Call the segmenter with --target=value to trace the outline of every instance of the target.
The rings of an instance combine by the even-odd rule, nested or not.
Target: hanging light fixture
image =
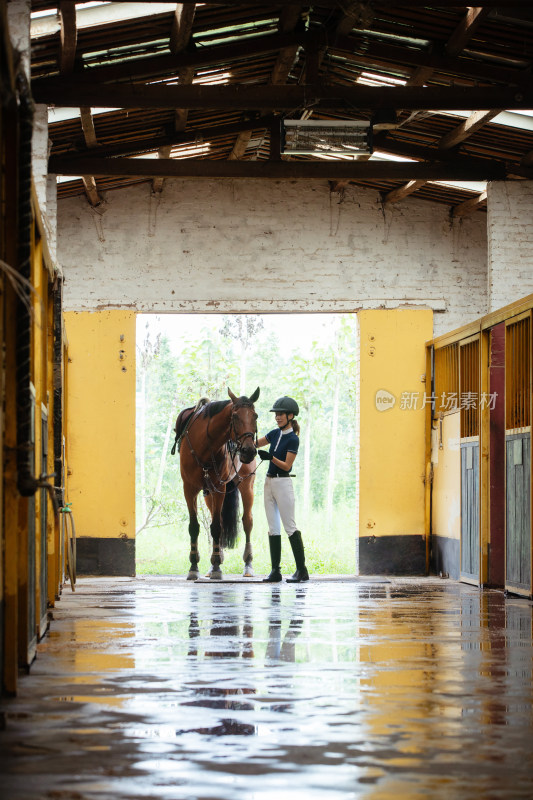
[[[287,155],[342,156],[356,158],[359,154],[372,154],[372,126],[367,120],[308,120],[283,120],[281,140],[281,153]]]

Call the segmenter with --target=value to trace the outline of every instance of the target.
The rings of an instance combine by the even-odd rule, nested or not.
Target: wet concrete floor
[[[74,595],[67,587],[56,607],[49,635],[41,642],[30,676],[21,677],[18,698],[1,703],[5,728],[0,734],[0,795],[4,800],[46,798],[105,800],[109,798],[189,800],[343,799],[402,800],[410,798],[504,800],[533,797],[532,602],[436,578],[420,579],[314,580],[304,586],[238,581],[219,584],[161,577],[136,579],[81,579]]]

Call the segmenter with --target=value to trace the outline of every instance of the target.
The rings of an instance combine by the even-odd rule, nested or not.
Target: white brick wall
[[[58,202],[58,259],[65,273],[65,306],[68,311],[129,306],[141,311],[168,312],[340,311],[405,305],[426,306],[436,309],[435,333],[447,331],[483,314],[487,311],[486,218],[481,212],[450,224],[447,206],[410,199],[384,210],[375,191],[349,186],[343,198],[330,193],[328,183],[319,181],[189,180],[166,180],[161,196],[151,196],[149,183],[107,193],[106,205],[93,210],[82,196]]]
[[[487,200],[488,216],[488,274],[489,310],[495,310],[527,295],[533,293],[533,181],[516,181],[489,183]]]

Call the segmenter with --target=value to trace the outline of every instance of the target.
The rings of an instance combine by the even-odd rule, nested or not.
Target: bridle
[[[192,446],[189,436],[189,430],[202,408],[195,414],[184,435],[191,453],[197,464],[203,472],[204,480],[204,492],[225,493],[225,488],[237,475],[239,483],[255,475],[256,469],[244,477],[238,476],[240,466],[236,464],[235,459],[241,453],[245,439],[251,437],[255,447],[257,443],[257,423],[254,431],[246,431],[238,436],[235,426],[235,421],[238,417],[237,410],[244,407],[254,409],[254,404],[250,402],[242,402],[234,405],[230,421],[230,438],[226,443],[234,473],[231,477],[225,480],[221,477],[212,448],[210,452],[210,464],[202,463]],[[214,472],[217,480],[217,486],[209,475],[210,471]],[[208,424],[206,432],[207,438],[211,440]],[[216,487],[223,486],[223,490]]]
[[[241,408],[247,408],[254,409],[254,404],[250,402],[242,402],[237,405],[235,403],[230,422],[230,441],[236,444],[235,453],[240,454],[242,451],[245,439],[251,437],[253,446],[257,448],[257,422],[256,422],[254,431],[247,431],[239,435],[237,433],[235,425],[235,421],[238,417],[237,411]],[[254,418],[257,420],[257,413]]]

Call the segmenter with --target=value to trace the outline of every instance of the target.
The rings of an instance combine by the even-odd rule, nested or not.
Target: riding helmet
[[[282,396],[275,401],[270,411],[273,412],[279,411],[287,413],[291,413],[296,417],[299,413],[299,407],[297,403],[293,398],[286,396]]]

